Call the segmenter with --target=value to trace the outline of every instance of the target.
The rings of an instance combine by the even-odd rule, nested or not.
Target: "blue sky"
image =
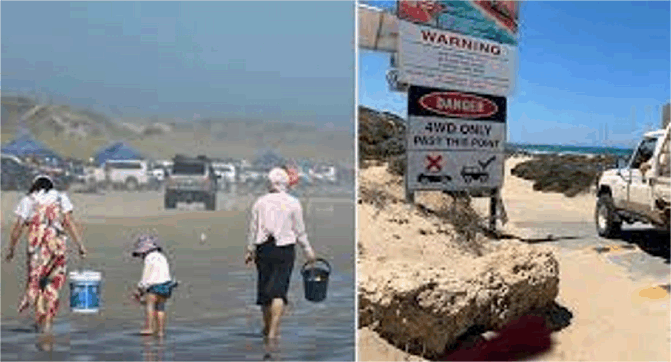
[[[244,118],[324,124],[332,123],[336,128],[352,130],[355,98],[354,2],[275,2],[15,2],[3,1],[1,17],[2,65],[3,91],[35,91],[54,95],[54,100],[104,111],[112,116],[143,117],[154,115],[192,120],[195,116],[240,119]]]
[[[643,132],[659,126],[661,105],[669,101],[670,95],[671,14],[669,1],[647,2],[526,1],[522,3],[520,19],[519,67],[514,94],[508,100],[508,141],[520,143],[631,146]],[[385,79],[385,73],[389,66],[389,55],[361,50],[359,54],[359,100],[362,105],[393,112],[405,117],[407,99],[403,94],[389,92]],[[606,137],[604,127],[609,130]]]

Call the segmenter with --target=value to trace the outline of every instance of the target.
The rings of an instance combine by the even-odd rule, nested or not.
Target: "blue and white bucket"
[[[78,272],[74,271],[69,273],[70,285],[70,303],[71,311],[75,313],[98,313],[100,309],[100,288],[102,277],[100,272],[90,271],[84,271]]]

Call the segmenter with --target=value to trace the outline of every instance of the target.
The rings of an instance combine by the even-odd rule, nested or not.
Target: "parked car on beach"
[[[164,200],[164,205],[166,209],[171,209],[175,208],[178,202],[192,203],[197,202],[204,203],[207,210],[216,210],[217,182],[216,175],[214,169],[210,160],[203,156],[194,158],[179,155],[175,157],[173,167],[167,179]]]
[[[0,169],[1,173],[0,178],[1,190],[26,190],[29,188],[33,178],[36,174],[36,170],[29,166],[19,158],[17,156],[1,154],[1,164]]]
[[[309,175],[313,181],[329,183],[334,184],[338,183],[337,175],[337,171],[335,166],[327,165],[319,165],[309,170]]]
[[[91,188],[96,188],[119,189],[131,191],[136,191],[142,189],[154,189],[158,188],[158,183],[149,170],[148,162],[143,160],[108,160],[100,167],[89,167],[85,168],[85,177]]]
[[[151,174],[150,174],[147,161],[142,160],[111,160],[106,162],[104,168],[107,172],[108,182],[119,188],[131,191],[135,191],[141,188],[148,188],[151,184]]]
[[[213,163],[213,167],[220,187],[224,187],[229,188],[227,187],[236,182],[236,170],[234,165],[229,163]]]
[[[240,171],[240,175],[239,179],[241,184],[250,185],[260,184],[264,179],[266,173],[264,169],[252,167],[242,167]]]

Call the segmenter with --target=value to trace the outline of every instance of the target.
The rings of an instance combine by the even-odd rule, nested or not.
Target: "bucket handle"
[[[315,263],[321,262],[326,265],[328,269],[328,273],[330,274],[332,269],[331,266],[325,259],[321,258],[317,258],[314,263],[317,264]],[[302,267],[301,270],[301,274],[304,274],[306,269],[306,268],[310,262],[306,262]]]

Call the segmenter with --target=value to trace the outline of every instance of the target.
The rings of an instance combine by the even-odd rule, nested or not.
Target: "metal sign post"
[[[413,204],[415,203],[414,192],[414,190],[410,188],[408,180],[409,180],[408,173],[407,174],[408,167],[409,166],[407,166],[410,161],[408,155],[408,139],[406,136],[405,145],[405,150],[406,150],[405,154],[406,168],[404,180],[405,190],[405,197],[406,203]]]
[[[492,233],[496,233],[496,214],[497,208],[498,194],[499,190],[497,189],[492,189],[490,197],[490,209],[489,228]]]

